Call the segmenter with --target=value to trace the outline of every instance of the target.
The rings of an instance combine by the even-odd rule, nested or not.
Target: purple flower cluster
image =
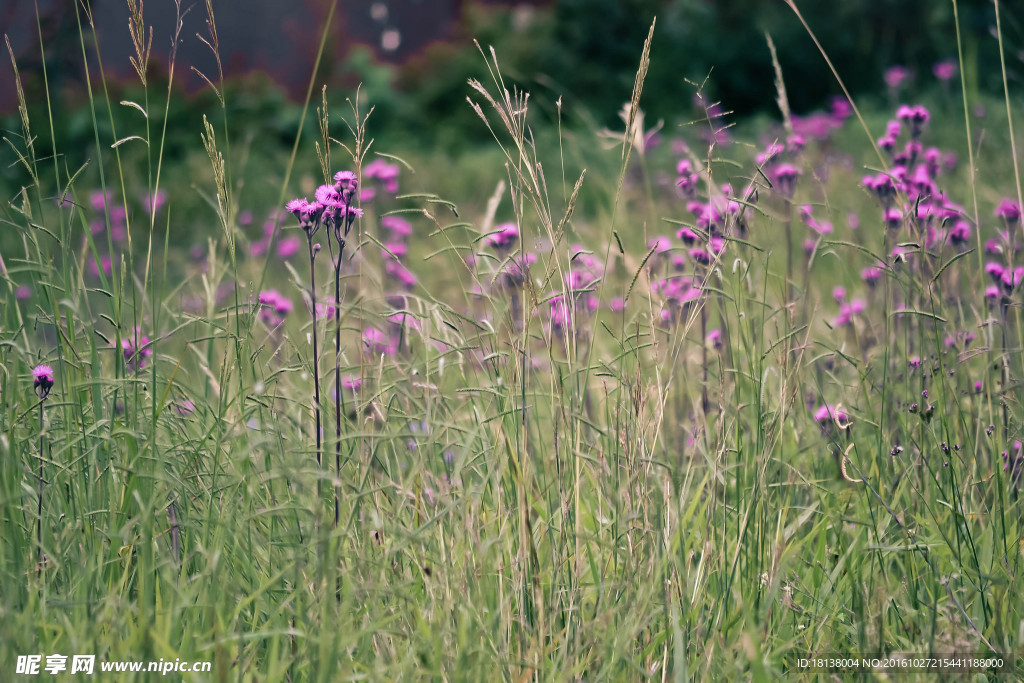
[[[598,285],[603,275],[603,267],[600,261],[591,253],[585,250],[582,245],[573,245],[570,250],[570,268],[564,279],[566,296],[561,293],[552,293],[549,297],[549,321],[552,332],[560,334],[567,329],[573,321],[582,321],[596,313],[599,306],[599,299],[596,293]]]
[[[934,147],[924,148],[920,140],[926,123],[930,120],[930,113],[922,106],[902,105],[897,109],[897,118],[888,122],[885,134],[878,141],[879,147],[888,154],[893,166],[889,171],[864,176],[860,184],[877,199],[882,209],[882,223],[888,231],[895,232],[905,227],[910,233],[911,241],[922,243],[926,249],[941,249],[948,244],[961,251],[969,247],[972,227],[962,206],[951,201],[939,187],[939,177],[944,171],[955,167],[957,158],[951,153],[945,153]],[[899,141],[905,130],[909,132],[909,138],[900,150]],[[895,257],[902,259],[905,254],[893,252]]]
[[[393,195],[397,194],[399,190],[398,180],[400,173],[400,167],[383,159],[375,159],[363,169],[363,181],[377,180],[385,193]],[[371,185],[363,188],[360,197],[361,202],[369,202],[377,197],[377,188]]]
[[[833,327],[839,327],[852,325],[854,317],[860,315],[865,309],[866,305],[863,299],[855,299],[847,303],[841,301],[839,312],[833,322]]]
[[[811,140],[820,142],[828,140],[835,131],[842,127],[844,123],[852,114],[852,109],[848,101],[843,97],[836,97],[832,99],[829,111],[816,111],[804,116],[792,115],[791,120],[794,134],[787,141],[787,146],[794,151],[802,150],[807,141]]]

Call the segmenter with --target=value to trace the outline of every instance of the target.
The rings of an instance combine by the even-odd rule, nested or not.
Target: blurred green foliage
[[[728,112],[777,117],[774,75],[764,34],[770,33],[777,47],[791,105],[796,114],[822,106],[841,89],[804,28],[784,0],[559,0],[544,6],[493,7],[468,3],[449,40],[434,43],[401,66],[379,62],[370,48],[354,45],[346,49],[344,59],[323,61],[315,81],[331,83],[328,93],[332,113],[339,118],[350,112],[345,101],[361,83],[364,102],[374,107],[372,132],[394,154],[462,153],[490,142],[491,134],[467,104],[469,78],[490,81],[485,60],[472,41],[477,39],[485,52],[493,45],[509,86],[530,90],[533,126],[557,121],[556,102],[561,102],[562,128],[584,131],[621,127],[616,115],[630,95],[641,49],[652,19],[658,18],[642,103],[650,123],[664,118],[667,132],[699,116],[692,101],[698,84]],[[912,99],[939,88],[931,65],[958,55],[952,3],[935,0],[796,0],[800,10],[854,96],[889,107],[882,74],[892,64],[906,65],[915,75],[901,95]],[[290,101],[277,86],[258,74],[227,86],[226,98],[231,129],[252,153],[251,164],[288,157],[301,116],[301,105]],[[959,2],[968,88],[972,97],[981,92],[1002,95],[993,3],[983,0]],[[81,152],[80,158],[61,157],[72,170],[96,155],[89,101],[73,88],[51,89],[56,148]],[[172,98],[165,160],[172,161],[197,146],[203,113],[219,118],[219,104],[210,92]],[[1010,89],[1019,87],[1024,68],[1024,3],[1001,3]],[[45,121],[47,114],[41,80],[24,71],[32,121]],[[27,180],[12,155],[0,169],[0,187],[15,190]],[[119,137],[141,133],[130,109],[115,105],[113,115]],[[151,80],[151,124],[162,123],[163,87],[159,77]],[[137,84],[110,84],[112,101],[145,99]],[[101,141],[111,140],[110,118],[101,94],[96,113]],[[37,154],[43,158],[53,149],[48,130],[35,129]],[[0,126],[16,140],[20,130],[18,115],[12,112],[0,118]],[[316,135],[312,115],[319,98],[315,92],[306,134]]]
[[[776,110],[774,76],[765,34],[771,35],[777,47],[791,104],[796,113],[822,106],[841,89],[804,27],[783,0],[563,0],[525,14],[523,10],[469,11],[455,42],[430,51],[423,59],[399,68],[394,84],[405,96],[397,118],[423,125],[451,122],[460,139],[465,139],[472,115],[465,106],[466,79],[486,76],[481,56],[468,44],[471,37],[496,48],[504,70],[534,94],[534,102],[553,102],[561,96],[568,112],[583,110],[601,125],[615,125],[617,112],[629,97],[644,40],[652,20],[657,17],[650,70],[646,80],[643,105],[650,116],[671,121],[692,118],[692,97],[698,83],[727,109],[742,115]],[[796,4],[854,96],[883,96],[885,91],[883,74],[890,65],[906,65],[912,72],[911,91],[934,88],[933,63],[958,57],[953,3],[930,0],[800,0]],[[991,1],[973,0],[958,3],[968,89],[1002,93],[999,57],[994,33],[995,15]],[[1009,79],[1018,84],[1024,71],[1023,4],[1003,3],[1001,10]]]

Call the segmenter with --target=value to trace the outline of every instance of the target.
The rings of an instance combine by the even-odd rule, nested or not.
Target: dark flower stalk
[[[34,388],[40,400],[39,407],[40,411],[39,462],[37,508],[37,574],[42,572],[44,560],[42,534],[42,527],[44,476],[44,408],[45,402],[54,384],[54,370],[48,365],[38,365],[33,370]]]
[[[322,466],[322,448],[321,403],[319,375],[319,360],[317,326],[317,305],[315,281],[315,258],[320,249],[320,245],[313,242],[314,236],[319,229],[324,208],[317,202],[309,202],[303,198],[290,201],[285,208],[296,216],[307,237],[308,251],[310,267],[310,298],[311,304],[313,357],[312,361],[314,385],[314,403],[316,446],[316,457],[318,469]]]
[[[335,279],[334,321],[335,325],[335,390],[338,394],[335,406],[335,462],[337,474],[340,480],[341,462],[341,443],[342,439],[341,416],[342,409],[340,356],[341,338],[341,270],[347,237],[356,218],[362,215],[362,211],[352,205],[358,185],[357,175],[350,171],[340,171],[334,177],[335,185],[324,185],[317,189],[317,200],[325,205],[325,213],[332,228],[328,236],[328,242],[331,249]],[[334,525],[337,526],[340,515],[340,505],[337,487],[335,487],[334,498]],[[336,242],[338,251],[336,257],[333,251],[333,246]],[[330,237],[333,232],[333,243]]]

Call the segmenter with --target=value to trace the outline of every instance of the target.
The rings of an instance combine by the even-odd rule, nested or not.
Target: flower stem
[[[340,281],[342,260],[345,244],[344,238],[340,238],[338,258],[335,264],[335,347],[336,351],[335,360],[335,390],[337,394],[335,406],[336,447],[335,451],[336,459],[336,471],[339,482],[335,484],[334,497],[334,527],[337,527],[339,519],[339,502],[338,489],[340,485],[341,465],[341,425],[342,393],[340,366],[340,345],[341,333],[340,302],[341,292]]]
[[[44,409],[45,399],[40,399],[40,406],[39,462],[37,508],[37,575],[42,572],[43,564],[42,520],[43,506],[44,476]]]
[[[310,293],[313,323],[312,332],[313,354],[314,404],[316,441],[316,457],[318,469],[322,466],[321,421],[321,409],[320,386],[318,368],[318,363],[317,308],[314,261],[315,255],[312,238],[312,233],[308,233],[310,268]],[[319,490],[319,478],[317,487]]]

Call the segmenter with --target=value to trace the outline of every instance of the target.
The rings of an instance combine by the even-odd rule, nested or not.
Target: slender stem
[[[702,412],[705,419],[705,423],[707,423],[707,415],[709,407],[708,388],[708,370],[707,347],[706,341],[707,335],[707,309],[706,311],[707,300],[701,306],[700,314],[701,320],[701,337],[702,359],[702,387],[701,391],[702,405]]]
[[[786,285],[787,299],[786,304],[792,304],[795,295],[793,284],[793,255],[792,232],[793,213],[792,208],[793,203],[791,199],[787,198],[786,203],[785,229],[786,237],[787,271],[787,278]],[[791,321],[793,316],[790,316]]]
[[[1009,370],[1009,353],[1007,343],[1008,309],[1009,305],[1004,296],[1000,306],[1001,315],[1000,319],[1001,339],[1001,367],[1002,381],[1001,392],[1005,392],[1009,386],[1010,379]],[[1003,425],[1003,447],[1008,449],[1009,437],[1009,423],[1008,404],[1001,396],[1000,401],[1002,409]]]
[[[44,408],[45,400],[40,400],[40,424],[39,447],[39,475],[37,503],[37,575],[42,572],[43,560],[42,523],[44,478]]]
[[[315,416],[316,444],[316,457],[318,468],[322,466],[321,421],[321,409],[320,386],[318,368],[319,355],[318,350],[317,321],[317,309],[314,262],[315,256],[312,231],[307,231],[310,266],[310,291],[313,325],[312,332],[313,354],[314,402]]]
[[[341,298],[340,280],[342,259],[345,246],[345,239],[338,234],[339,246],[339,251],[337,260],[335,264],[335,346],[336,350],[335,361],[335,390],[337,394],[335,404],[336,447],[335,451],[336,459],[336,473],[340,483],[341,467],[341,413],[342,405],[341,396],[342,388],[341,383],[340,358],[341,322],[340,316]],[[334,525],[336,529],[339,519],[339,508],[338,483],[336,483],[334,493]]]

